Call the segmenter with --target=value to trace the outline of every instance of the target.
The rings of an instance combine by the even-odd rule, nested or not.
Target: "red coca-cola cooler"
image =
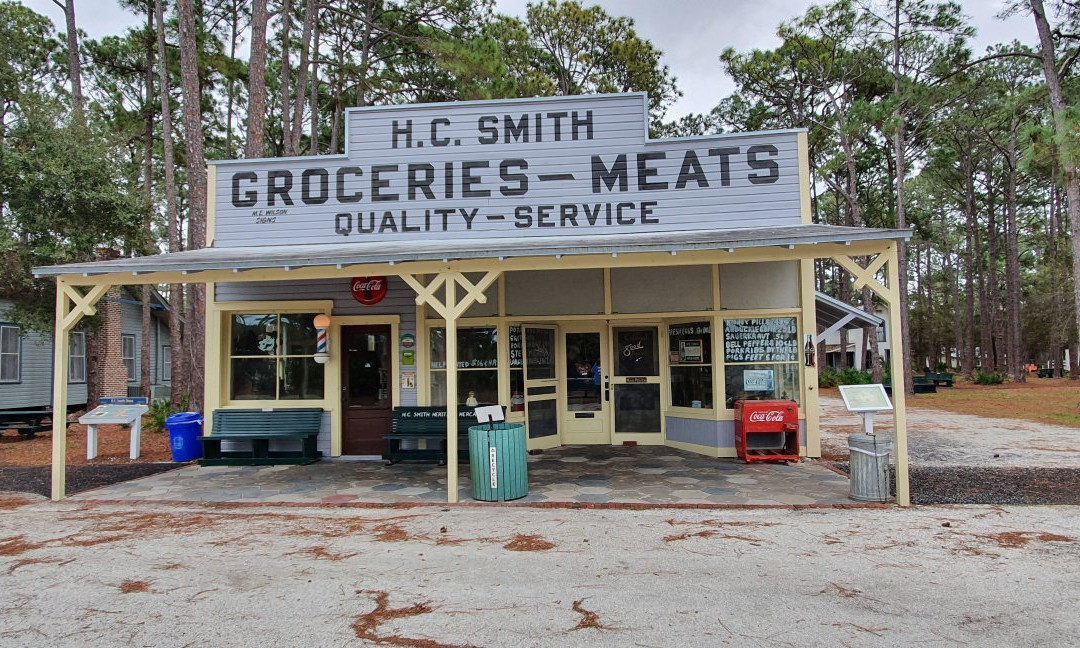
[[[799,429],[798,406],[796,402],[788,400],[737,400],[735,404],[735,440],[738,457],[748,462],[769,461],[799,461]]]

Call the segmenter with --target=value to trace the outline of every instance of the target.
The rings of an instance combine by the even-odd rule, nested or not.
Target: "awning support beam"
[[[820,344],[822,340],[826,339],[829,335],[842,329],[850,322],[855,319],[855,315],[849,313],[828,328],[814,337],[814,345]]]
[[[447,501],[452,504],[458,501],[459,480],[458,459],[458,406],[457,401],[458,383],[456,370],[458,353],[457,344],[457,320],[475,303],[487,303],[485,292],[501,275],[501,270],[487,271],[481,279],[474,284],[463,273],[451,270],[445,270],[435,275],[425,286],[420,275],[404,274],[399,275],[416,293],[416,304],[429,306],[445,320],[446,405],[447,415]],[[438,289],[443,287],[443,300],[439,298]],[[458,296],[458,285],[463,289],[463,294]]]

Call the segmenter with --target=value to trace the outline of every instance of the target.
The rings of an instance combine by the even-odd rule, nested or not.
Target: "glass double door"
[[[555,326],[523,325],[525,407],[530,449],[548,448],[563,444],[620,444],[624,442],[659,443],[662,439],[662,395],[660,373],[660,327],[656,325],[609,325],[603,321]]]

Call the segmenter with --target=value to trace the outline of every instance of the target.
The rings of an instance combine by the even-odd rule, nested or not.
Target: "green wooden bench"
[[[324,411],[318,408],[284,408],[280,409],[221,409],[213,411],[213,426],[211,435],[200,437],[204,453],[204,458],[199,460],[199,465],[250,465],[309,464],[318,461],[321,455],[316,446]],[[291,440],[300,442],[300,451],[273,451],[269,448],[271,440]],[[235,441],[251,443],[247,451],[222,451],[221,446],[222,441]]]
[[[954,387],[954,374],[943,372],[931,372],[927,371],[924,375],[925,379],[933,382],[937,386]]]
[[[28,438],[33,438],[37,432],[49,431],[52,427],[51,418],[51,411],[42,409],[34,410],[11,410],[0,412],[0,430],[14,430]],[[49,419],[50,423],[44,423],[44,419]]]
[[[388,465],[407,460],[437,461],[443,464],[447,459],[447,426],[446,411],[444,407],[411,407],[395,407],[392,413],[392,428],[390,433],[384,436],[386,443],[386,451],[383,456]],[[468,462],[468,428],[477,424],[473,408],[458,407],[458,461]],[[424,449],[419,447],[421,441],[424,441]]]
[[[913,376],[913,392],[917,394],[922,393],[936,393],[937,389],[936,384],[931,380],[928,381],[925,376]],[[891,378],[887,378],[883,385],[886,392],[891,398],[892,392]]]

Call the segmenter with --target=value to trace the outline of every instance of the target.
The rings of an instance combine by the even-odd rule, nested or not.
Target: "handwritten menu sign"
[[[510,363],[510,368],[521,368],[523,365],[522,342],[522,334],[521,327],[515,326],[509,327],[509,341]]]
[[[757,318],[724,320],[724,345],[726,362],[768,363],[798,361],[799,343],[797,327],[795,318]]]

